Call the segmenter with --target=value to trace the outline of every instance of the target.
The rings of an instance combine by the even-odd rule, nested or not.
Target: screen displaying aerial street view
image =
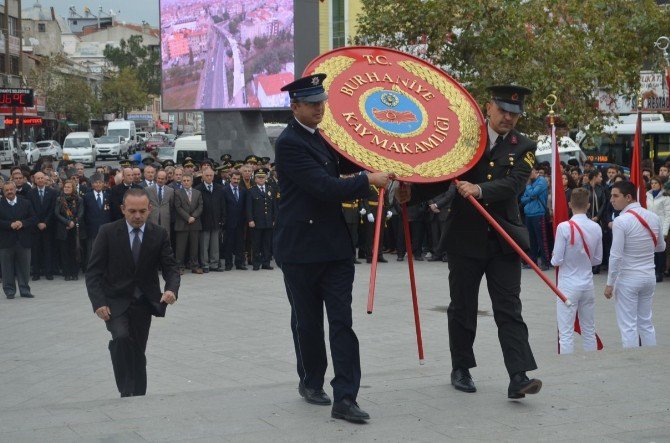
[[[289,106],[288,94],[280,92],[281,87],[294,80],[294,48],[293,35],[294,23],[293,0],[160,0],[163,110],[210,110],[233,109],[284,108]]]

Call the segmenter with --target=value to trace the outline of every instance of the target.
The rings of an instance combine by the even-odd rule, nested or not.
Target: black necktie
[[[39,191],[40,203],[43,203],[44,194],[44,190],[40,189]]]
[[[141,247],[140,232],[141,232],[139,228],[135,228],[131,231],[134,235],[134,237],[132,243],[132,247],[131,249],[133,257],[135,263],[136,265],[139,261],[140,251]]]
[[[235,198],[236,201],[240,201],[239,200],[238,190],[237,187],[233,187],[233,191]]]
[[[158,199],[160,205],[162,202],[162,186],[159,186],[158,189]]]
[[[102,209],[102,203],[101,194],[99,193],[97,193],[97,203],[99,208]]]
[[[211,193],[212,193],[212,185],[207,185],[208,192]]]
[[[503,142],[504,138],[502,135],[498,135],[494,144],[492,145],[491,150],[492,151]]]

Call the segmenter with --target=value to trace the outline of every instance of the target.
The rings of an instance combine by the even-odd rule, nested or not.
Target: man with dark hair
[[[548,212],[547,208],[548,200],[548,182],[540,173],[544,168],[540,165],[535,165],[531,171],[528,183],[520,201],[523,206],[526,226],[529,232],[530,242],[530,258],[544,270],[549,269],[549,246],[547,241],[548,235],[544,221]],[[523,268],[530,268],[525,263]],[[541,264],[537,262],[541,258]]]
[[[166,305],[175,303],[180,283],[180,278],[166,231],[147,220],[150,210],[149,200],[144,189],[132,189],[124,194],[121,208],[125,218],[102,226],[94,245],[86,275],[86,286],[95,314],[104,321],[112,337],[109,346],[117,387],[122,397],[145,395],[147,384],[145,353],[152,316],[163,317],[166,311]],[[158,275],[159,267],[165,282],[164,292],[160,289]]]
[[[104,189],[105,183],[103,174],[94,174],[90,180],[92,184],[92,190],[83,196],[85,228],[87,235],[87,245],[86,256],[90,257],[94,241],[97,236],[101,226],[111,221],[110,197],[109,192]]]
[[[616,182],[612,187],[610,200],[614,209],[622,212],[614,220],[612,228],[612,238],[607,283],[604,294],[609,300],[615,294],[615,310],[624,348],[642,346],[656,346],[655,330],[652,322],[652,305],[656,281],[654,253],[665,251],[665,245],[661,221],[657,215],[641,206],[637,201],[637,190],[635,185],[628,181]]]
[[[32,232],[37,220],[30,200],[17,196],[17,187],[13,181],[8,181],[3,184],[2,189],[3,196],[0,200],[0,267],[2,275],[3,291],[8,299],[15,298],[17,280],[21,297],[33,298],[29,285],[31,252]]]
[[[224,192],[226,219],[225,227],[224,248],[225,270],[231,270],[233,266],[233,256],[236,269],[241,270],[247,270],[244,258],[244,251],[246,216],[246,196],[247,190],[241,183],[241,172],[233,170],[230,176],[230,182],[224,188]]]
[[[31,254],[33,273],[32,280],[39,280],[41,275],[44,274],[47,280],[53,280],[53,277],[55,265],[53,245],[55,241],[55,230],[54,213],[58,192],[46,185],[47,178],[45,174],[41,172],[37,172],[34,176],[35,188],[30,191],[30,199],[37,218],[37,228],[33,237]]]
[[[133,169],[129,167],[124,167],[122,171],[122,183],[119,184],[111,188],[110,193],[110,208],[112,221],[118,220],[123,218],[121,207],[124,195],[129,189],[136,188],[141,188],[133,182]]]

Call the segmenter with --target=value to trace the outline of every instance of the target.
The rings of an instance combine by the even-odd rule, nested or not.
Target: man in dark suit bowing
[[[281,196],[275,228],[274,245],[275,260],[283,272],[286,289],[291,308],[291,326],[297,360],[297,370],[299,377],[299,393],[309,403],[328,406],[332,402],[323,389],[327,360],[324,338],[323,311],[324,303],[328,314],[331,352],[335,376],[332,382],[334,401],[330,416],[354,422],[368,421],[369,415],[356,404],[361,375],[358,339],[353,331],[351,309],[354,274],[354,250],[342,210],[342,202],[366,196],[370,185],[385,186],[389,180],[389,173],[359,174],[349,178],[340,178],[340,174],[354,171],[353,165],[337,155],[320,135],[317,127],[323,118],[327,96],[323,87],[324,74],[316,74],[295,81],[281,89],[289,92],[294,117],[276,141],[275,165],[277,169]]]
[[[537,368],[528,340],[528,329],[521,315],[522,306],[520,298],[521,280],[521,259],[467,199],[470,195],[479,200],[498,223],[523,247],[528,249],[528,232],[520,220],[518,197],[523,191],[535,161],[536,143],[514,129],[523,111],[524,98],[532,92],[528,88],[507,85],[490,87],[491,97],[486,105],[488,140],[487,150],[473,167],[461,176],[448,218],[449,231],[446,237],[446,249],[449,267],[449,284],[451,301],[448,308],[449,339],[452,365],[451,382],[455,389],[470,393],[477,392],[469,370],[476,366],[473,348],[477,325],[478,296],[481,279],[485,274],[505,364],[509,377],[508,398],[518,399],[540,391],[542,384],[540,380],[527,378],[526,372]],[[400,188],[396,196],[401,203],[411,195],[412,201],[427,200],[448,189],[450,182],[431,184]]]
[[[147,387],[145,350],[152,316],[163,317],[166,311],[166,305],[175,303],[180,283],[180,277],[165,229],[147,221],[150,210],[149,200],[144,189],[131,189],[125,193],[121,209],[125,219],[103,225],[100,229],[94,245],[86,274],[86,283],[89,297],[96,315],[104,321],[112,337],[109,346],[115,378],[121,397],[144,395]],[[160,289],[158,277],[159,266],[165,283],[164,292]]]

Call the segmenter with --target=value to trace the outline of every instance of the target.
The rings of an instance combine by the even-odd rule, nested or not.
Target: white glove
[[[374,215],[372,213],[368,213],[370,214],[367,214],[367,218],[370,223],[374,223],[375,219],[374,220]]]
[[[361,215],[365,215],[367,212],[365,208],[361,208],[359,212]]]
[[[392,217],[393,213],[389,210],[388,212],[387,210],[386,217],[388,219],[390,219]]]

